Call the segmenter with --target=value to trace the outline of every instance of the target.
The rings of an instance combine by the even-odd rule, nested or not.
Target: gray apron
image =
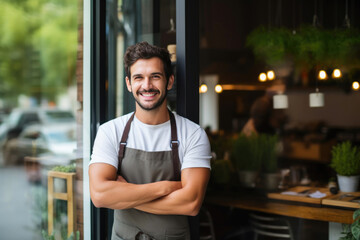
[[[165,180],[180,180],[180,164],[178,154],[178,145],[175,118],[169,110],[171,127],[171,141],[168,143],[172,146],[172,151],[150,152],[125,147],[131,123],[134,117],[135,112],[126,124],[122,137],[120,145],[118,173],[125,178],[127,182],[137,184],[143,184]],[[169,240],[179,240],[190,239],[189,225],[187,216],[181,215],[157,215],[145,212],[135,209],[114,210],[114,221],[112,235],[112,240],[144,239]]]

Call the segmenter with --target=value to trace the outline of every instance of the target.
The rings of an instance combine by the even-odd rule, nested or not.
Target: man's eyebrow
[[[135,77],[141,77],[143,75],[141,74],[135,74],[131,76],[134,78]]]
[[[155,73],[151,73],[151,75],[165,75],[161,72],[153,72]]]
[[[164,74],[161,72],[154,72],[150,74],[150,75],[154,76],[152,75],[159,75],[163,76]],[[138,74],[136,74],[132,75],[132,78],[138,77],[142,77],[144,75],[140,73]]]

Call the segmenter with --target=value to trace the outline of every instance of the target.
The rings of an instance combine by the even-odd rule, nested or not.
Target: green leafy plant
[[[52,169],[52,171],[63,172],[69,173],[72,172],[76,172],[76,167],[75,163],[70,165],[64,166],[60,166],[62,165],[56,166]]]
[[[43,240],[55,240],[55,238],[54,234],[50,235],[46,232],[48,231],[42,230],[42,234]],[[63,238],[63,239],[70,240],[80,240],[80,232],[78,231],[77,230],[74,236],[74,233],[70,233],[72,234],[67,238]]]
[[[351,65],[358,64],[360,60],[359,55],[360,47],[360,31],[354,28],[329,30],[315,27],[311,25],[304,25],[295,31],[285,28],[274,28],[268,29],[262,26],[255,29],[247,36],[246,45],[252,49],[256,58],[264,61],[267,65],[274,66],[290,58],[295,65],[295,68],[308,70],[319,65],[330,67],[342,65]]]
[[[278,137],[276,135],[262,134],[259,137],[259,139],[262,151],[262,169],[264,173],[276,173],[278,169],[278,158],[277,154],[276,145],[278,141]]]
[[[353,216],[353,220],[354,220],[352,224],[343,224],[343,230],[342,234],[345,234],[345,236],[340,237],[339,240],[355,240],[360,239],[360,209],[358,209],[354,211]]]
[[[284,58],[287,54],[287,48],[288,50],[287,44],[289,43],[288,39],[292,36],[291,35],[290,31],[283,28],[275,28],[268,30],[263,27],[259,27],[249,34],[247,38],[246,44],[253,49],[254,53],[257,58],[265,60],[266,63],[271,65],[276,64],[284,60]]]
[[[351,142],[347,141],[346,141],[333,146],[331,153],[332,153],[331,167],[340,175],[345,176],[350,176],[359,175],[360,173],[360,152],[359,147],[355,146],[352,146]]]
[[[235,139],[233,143],[231,155],[231,159],[234,165],[237,170],[243,170],[258,171],[262,168],[265,173],[276,173],[278,165],[278,161],[276,149],[276,145],[279,138],[275,135],[263,134],[256,135],[256,134],[249,136],[242,134]]]
[[[231,156],[231,160],[237,170],[242,171],[242,170],[251,171],[259,171],[261,166],[261,149],[259,149],[259,144],[257,140],[258,136],[254,134],[249,137],[241,133],[234,141],[232,147]]]

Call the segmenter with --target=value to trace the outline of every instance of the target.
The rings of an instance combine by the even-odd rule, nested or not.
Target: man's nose
[[[150,89],[152,85],[151,82],[151,78],[149,77],[145,77],[143,82],[143,86],[141,86],[145,89]]]

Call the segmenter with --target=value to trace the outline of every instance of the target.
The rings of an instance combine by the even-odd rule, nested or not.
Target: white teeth
[[[143,96],[148,97],[155,96],[155,93],[150,94],[148,93],[142,93]]]

